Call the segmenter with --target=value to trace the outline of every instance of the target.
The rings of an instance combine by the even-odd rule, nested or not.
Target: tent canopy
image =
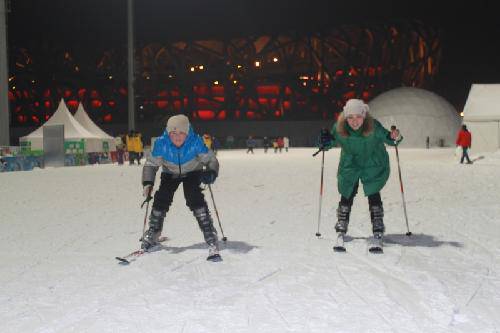
[[[96,125],[91,119],[83,107],[84,106],[80,103],[74,117],[84,128],[92,134],[99,138],[103,142],[107,142],[108,147],[109,151],[116,151],[116,146],[115,139],[109,135]]]
[[[86,143],[86,147],[88,152],[98,151],[99,143],[99,138],[84,128],[70,113],[63,99],[62,98],[57,109],[50,119],[37,129],[26,136],[20,138],[20,142],[31,142],[31,150],[43,150],[43,126],[52,125],[64,125],[64,134],[65,140],[71,141],[72,140],[80,140],[84,139]]]
[[[471,88],[463,111],[464,113],[464,121],[468,122],[481,121],[500,121],[500,84],[473,84]]]
[[[467,126],[472,135],[472,150],[475,152],[492,152],[497,151],[500,147],[500,84],[473,84],[470,90],[464,109],[464,116],[463,121]]]
[[[87,131],[100,138],[105,139],[114,139],[114,138],[106,133],[93,122],[90,118],[87,113],[84,109],[82,104],[80,103],[74,117]]]

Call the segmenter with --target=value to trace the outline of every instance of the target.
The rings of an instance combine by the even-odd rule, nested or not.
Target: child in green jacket
[[[336,231],[343,242],[343,237],[347,231],[352,204],[358,190],[359,181],[361,181],[365,195],[368,200],[374,238],[381,240],[385,229],[383,221],[384,214],[380,191],[384,186],[390,174],[389,158],[384,143],[395,147],[402,139],[398,130],[388,131],[375,119],[368,114],[369,108],[361,99],[350,99],[346,104],[341,114],[329,133],[322,132],[320,149],[328,149],[336,145],[341,146],[341,153],[337,176],[339,193],[341,197],[337,211],[338,220],[335,226]]]

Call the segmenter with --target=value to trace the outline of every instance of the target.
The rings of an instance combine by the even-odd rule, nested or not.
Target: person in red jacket
[[[466,125],[462,125],[462,129],[458,132],[456,143],[456,145],[461,147],[462,149],[462,156],[460,162],[462,165],[465,157],[466,161],[467,159],[467,164],[472,164],[472,162],[469,157],[468,154],[468,149],[470,149],[471,145],[471,134],[467,129]]]

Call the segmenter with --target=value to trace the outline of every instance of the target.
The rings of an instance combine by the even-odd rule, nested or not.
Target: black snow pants
[[[161,181],[159,189],[156,192],[154,196],[153,209],[161,211],[168,211],[173,200],[175,192],[181,183],[183,184],[184,195],[186,202],[186,204],[192,211],[198,208],[207,207],[207,205],[201,187],[201,183],[198,172],[192,172],[181,178],[173,178],[172,175],[165,173],[161,173]]]

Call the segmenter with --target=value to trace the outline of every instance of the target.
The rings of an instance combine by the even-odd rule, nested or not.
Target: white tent
[[[443,98],[432,92],[422,89],[410,87],[401,87],[383,93],[375,98],[369,103],[371,115],[378,120],[388,129],[392,125],[396,125],[400,130],[404,138],[402,142],[402,146],[407,147],[422,148],[426,147],[428,137],[430,146],[444,146],[453,147],[455,144],[456,135],[459,128],[461,121],[459,114],[453,106]]]
[[[476,152],[491,152],[500,149],[500,84],[473,84],[469,93],[464,109],[464,116],[463,121],[472,134],[472,149]]]
[[[102,140],[102,142],[107,142],[110,151],[115,151],[116,149],[115,139],[111,136],[106,133],[93,122],[90,118],[87,113],[84,109],[82,104],[80,103],[78,107],[77,111],[74,116],[75,119],[89,132]]]
[[[95,135],[86,130],[71,114],[61,98],[58,108],[51,118],[46,121],[46,123],[33,132],[25,136],[20,138],[20,142],[30,142],[32,150],[43,150],[43,126],[52,125],[64,125],[64,135],[65,141],[78,141],[83,139],[85,142],[85,146],[86,152],[94,152],[102,150],[102,144],[100,139]]]

